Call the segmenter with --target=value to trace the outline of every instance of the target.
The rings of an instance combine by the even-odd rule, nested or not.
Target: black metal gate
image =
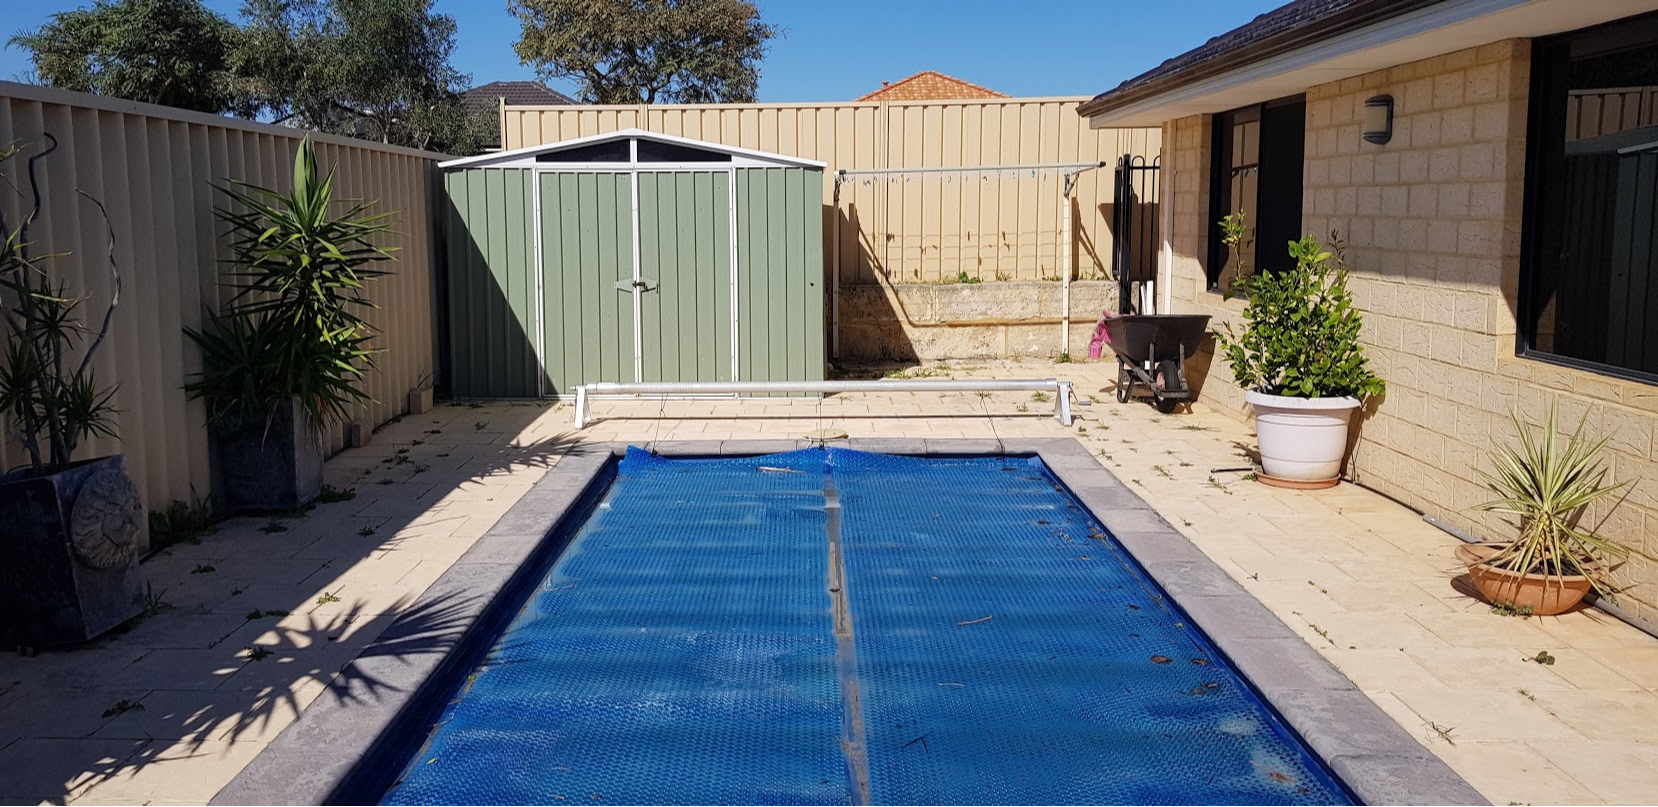
[[[1160,165],[1160,157],[1154,158],[1148,163],[1142,155],[1123,155],[1116,166],[1113,220],[1114,248],[1112,258],[1113,273],[1119,282],[1119,312],[1124,313],[1152,313],[1138,311],[1134,284],[1156,281],[1160,239],[1158,210]]]

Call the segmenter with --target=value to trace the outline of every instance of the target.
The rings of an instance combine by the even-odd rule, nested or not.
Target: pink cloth
[[[1106,328],[1106,322],[1114,316],[1108,309],[1102,311],[1102,315],[1097,324],[1089,345],[1088,355],[1090,359],[1100,359],[1110,341]]]

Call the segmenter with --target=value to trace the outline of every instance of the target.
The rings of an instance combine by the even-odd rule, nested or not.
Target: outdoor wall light
[[[1368,142],[1379,145],[1388,143],[1392,137],[1394,100],[1391,95],[1381,95],[1365,100],[1363,139]]]

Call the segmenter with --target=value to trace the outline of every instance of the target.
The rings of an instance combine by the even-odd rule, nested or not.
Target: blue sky
[[[764,18],[787,29],[763,64],[759,95],[762,102],[848,100],[921,70],[934,69],[1016,96],[1092,95],[1279,5],[1283,0],[942,0],[758,0]],[[438,0],[437,7],[458,21],[457,66],[477,81],[535,78],[532,69],[520,65],[511,47],[519,31],[503,0]],[[8,0],[10,32],[35,28],[55,12],[92,3],[87,0]],[[0,78],[13,79],[29,69],[24,52],[10,46],[0,51]],[[234,17],[241,0],[206,0],[209,6]],[[568,92],[574,88],[555,80],[549,85]]]

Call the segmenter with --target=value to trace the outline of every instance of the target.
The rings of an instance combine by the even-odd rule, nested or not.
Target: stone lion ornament
[[[122,470],[111,468],[96,472],[84,483],[74,504],[71,515],[71,545],[77,558],[88,567],[99,570],[120,568],[131,562],[137,555],[143,510],[138,491],[129,477]]]

